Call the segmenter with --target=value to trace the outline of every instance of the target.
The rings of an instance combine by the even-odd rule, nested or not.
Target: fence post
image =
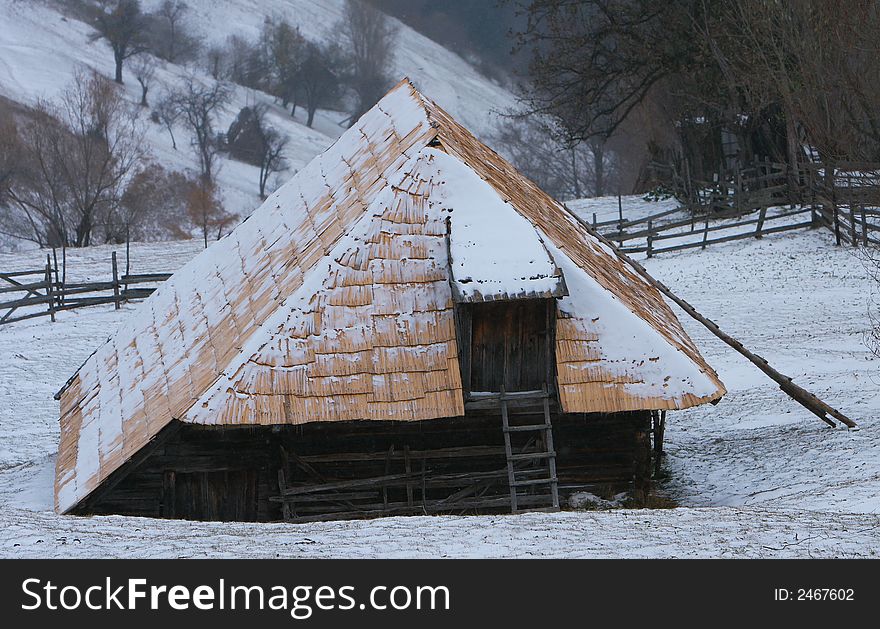
[[[741,171],[739,161],[737,161],[735,175],[735,185],[734,190],[735,200],[734,204],[738,215],[742,213],[742,184]]]
[[[647,257],[651,258],[653,253],[652,250],[653,242],[652,221],[650,218],[647,223],[647,228],[648,232],[647,237]]]
[[[593,228],[595,232],[597,229],[597,213],[595,212],[593,212]]]
[[[814,171],[810,164],[805,165],[806,181],[810,204],[811,218],[811,224],[810,228],[814,229],[818,227],[818,218],[816,210],[816,199],[817,195],[816,188],[814,181]]]
[[[66,291],[64,290],[66,285],[66,245],[62,245],[62,270],[61,281],[60,285],[61,289],[60,302],[62,306],[65,305],[66,297]]]
[[[841,241],[841,236],[839,216],[839,211],[836,203],[832,203],[833,209],[833,220],[835,236],[835,245],[840,247]]]
[[[705,250],[706,249],[709,230],[709,220],[708,215],[705,220],[705,224],[704,228],[702,244],[701,249]]]
[[[57,250],[53,245],[52,251],[54,271],[55,286],[59,289],[60,294],[63,294],[63,290],[61,288],[61,284],[59,279],[59,275],[57,255]],[[57,304],[59,307],[62,305],[60,297],[56,297]]]
[[[759,216],[756,227],[755,238],[760,240],[762,237],[762,233],[763,225],[765,220],[767,208],[762,206],[759,212]]]
[[[116,311],[120,309],[120,302],[119,283],[117,261],[116,251],[112,251],[112,269],[113,281],[114,303]]]
[[[863,244],[866,248],[869,245],[868,228],[865,208],[862,205],[861,210],[861,216],[862,230]]]
[[[851,201],[850,206],[850,216],[851,238],[851,242],[854,247],[858,247],[858,240],[855,213],[855,206]]]
[[[45,283],[48,305],[51,321],[55,323],[55,308],[53,291],[52,286],[51,262],[48,254],[47,253],[47,260],[45,270]]]

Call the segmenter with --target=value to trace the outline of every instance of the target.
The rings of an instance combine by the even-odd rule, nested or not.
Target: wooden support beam
[[[759,369],[779,385],[780,389],[832,427],[837,426],[831,418],[837,419],[849,428],[858,427],[855,422],[808,391],[793,382],[791,378],[772,367],[766,359],[750,351],[740,342],[720,329],[716,323],[701,314],[689,303],[675,294],[672,290],[649,274],[643,266],[623,253],[611,242],[593,230],[590,225],[565,206],[571,216],[595,237],[610,247],[622,261],[630,266],[647,282],[679,306],[690,316],[703,325],[717,337],[746,358]]]

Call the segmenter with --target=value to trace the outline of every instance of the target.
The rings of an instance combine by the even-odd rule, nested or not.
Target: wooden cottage
[[[573,492],[603,488],[645,490],[650,479],[650,433],[661,412],[716,401],[726,392],[659,293],[573,216],[404,80],[234,231],[184,266],[122,323],[59,392],[61,437],[55,477],[56,510],[72,514],[111,513],[196,519],[301,521],[397,514],[482,513],[558,507]]]

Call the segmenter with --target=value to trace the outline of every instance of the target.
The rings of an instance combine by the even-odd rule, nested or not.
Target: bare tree
[[[353,125],[360,116],[371,108],[391,87],[392,80],[389,76],[393,59],[397,30],[384,14],[362,0],[346,0],[341,21],[336,27],[346,53],[348,64],[348,83],[354,94],[355,100],[349,124]]]
[[[118,0],[109,6],[99,8],[94,22],[99,33],[93,39],[105,38],[112,48],[115,64],[115,82],[123,84],[123,64],[125,60],[148,49],[148,43],[147,32],[148,22],[141,10],[139,0]]]
[[[20,140],[18,128],[12,109],[4,99],[0,98],[0,235],[12,237],[18,239],[34,232],[26,214],[14,210],[9,192],[14,180],[21,170],[24,152]]]
[[[234,220],[234,216],[225,211],[217,194],[216,188],[213,183],[200,177],[190,188],[187,198],[187,213],[190,223],[201,232],[204,242],[204,247],[208,247],[208,240],[215,229],[217,240],[222,236],[223,232]]]
[[[214,80],[218,81],[227,79],[225,66],[226,56],[226,50],[221,46],[215,45],[210,47],[205,51],[204,64],[206,70]]]
[[[860,257],[869,277],[872,281],[874,289],[870,294],[868,316],[870,327],[864,339],[866,345],[873,355],[880,358],[880,300],[878,300],[878,287],[880,287],[880,248],[874,247],[865,247],[860,250]]]
[[[258,135],[258,164],[260,169],[259,180],[259,194],[262,199],[266,198],[266,188],[269,177],[274,174],[282,172],[288,168],[284,154],[289,138],[270,125],[266,119],[266,108],[263,104],[256,108],[256,128]]]
[[[282,99],[282,106],[287,107],[292,101],[293,105],[291,115],[295,115],[298,75],[305,59],[305,54],[307,43],[297,27],[291,26],[286,20],[278,23],[268,23],[264,29],[261,38],[262,42],[261,47],[265,52],[272,78],[269,88],[270,92]]]
[[[875,34],[880,27],[880,7],[869,0],[802,0],[794,3],[765,0],[682,0],[670,3],[645,0],[523,0],[527,25],[519,35],[519,47],[532,53],[526,96],[531,112],[554,116],[575,139],[612,141],[619,129],[650,111],[652,124],[629,124],[629,129],[651,129],[654,135],[641,138],[651,157],[680,173],[685,168],[693,178],[707,180],[753,158],[767,157],[790,163],[790,177],[795,177],[798,163],[807,158],[807,145],[825,160],[875,160],[880,156],[880,45]]]
[[[608,178],[616,175],[608,156],[600,149],[598,160],[593,146],[588,142],[573,142],[562,139],[550,120],[537,117],[511,117],[493,133],[493,142],[522,173],[551,195],[562,200],[601,195],[605,193]]]
[[[248,40],[238,35],[233,35],[227,38],[222,58],[223,67],[222,74],[228,80],[257,90],[272,91],[273,79],[272,65],[262,45],[256,42]]]
[[[112,83],[96,74],[80,73],[62,95],[58,106],[42,100],[30,114],[20,128],[21,165],[7,189],[15,208],[31,229],[25,236],[41,245],[86,246],[91,245],[96,228],[116,221],[125,187],[132,174],[136,172],[144,156],[143,134],[137,119],[137,112],[126,103]]]
[[[320,45],[312,42],[307,42],[304,59],[296,76],[296,82],[297,90],[306,106],[307,112],[307,126],[312,127],[317,109],[326,106],[338,97],[340,82],[340,70],[342,66],[340,55],[337,49]]]
[[[21,148],[19,142],[18,128],[12,113],[4,101],[0,100],[0,205],[4,200],[4,193],[7,189],[19,167],[19,162],[21,158]]]
[[[206,183],[213,183],[216,169],[216,161],[219,148],[215,128],[217,116],[229,101],[231,94],[230,87],[220,82],[214,82],[206,87],[193,77],[188,77],[181,88],[170,96],[173,106],[192,134],[191,143],[199,161],[200,175]]]
[[[141,53],[133,58],[131,64],[131,70],[141,88],[140,107],[148,107],[148,93],[153,81],[157,67],[156,59],[148,53]]]
[[[731,87],[744,96],[743,100],[754,109],[776,105],[784,114],[787,160],[794,165],[802,158],[802,145],[805,137],[824,159],[877,159],[880,155],[880,97],[876,88],[880,77],[880,47],[875,34],[880,25],[880,9],[872,2],[836,0],[805,0],[795,3],[775,3],[762,0],[737,0],[721,4],[697,29]]]
[[[153,16],[153,27],[151,37],[151,48],[157,56],[171,63],[179,63],[192,60],[198,55],[200,44],[199,40],[188,32],[186,21],[187,4],[180,0],[164,0]]]
[[[188,222],[187,208],[191,189],[196,183],[180,172],[167,170],[158,164],[150,163],[132,177],[122,198],[120,213],[121,220],[113,225],[114,229],[110,236],[110,240],[118,242],[126,240],[151,241],[188,237],[185,233]]]
[[[163,125],[168,133],[172,142],[173,149],[177,150],[176,139],[174,135],[174,128],[180,118],[180,113],[173,94],[168,94],[162,99],[154,110],[155,120]]]

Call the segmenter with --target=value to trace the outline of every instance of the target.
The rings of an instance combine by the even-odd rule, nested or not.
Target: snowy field
[[[586,222],[592,224],[594,214],[599,223],[618,220],[622,212],[624,221],[638,220],[649,216],[676,209],[681,205],[676,199],[672,198],[657,201],[645,200],[643,196],[637,195],[626,195],[621,197],[618,203],[618,196],[608,196],[573,200],[566,203],[568,208]],[[682,218],[675,214],[674,218]]]
[[[134,305],[117,312],[108,306],[61,313],[56,324],[38,319],[0,327],[0,525],[0,557],[590,557],[872,557],[880,553],[880,444],[878,362],[863,345],[873,285],[853,251],[834,247],[828,231],[802,231],[663,256],[647,261],[649,270],[775,366],[860,423],[860,430],[831,429],[788,398],[766,377],[704,329],[682,315],[683,322],[730,391],[720,404],[668,415],[665,491],[682,505],[677,509],[591,511],[511,516],[390,518],[368,521],[297,524],[200,523],[119,517],[61,517],[52,512],[53,457],[58,440],[56,391]],[[133,269],[170,271],[199,250],[197,242],[133,246]],[[111,249],[100,247],[68,255],[71,276],[106,278]],[[25,267],[39,261],[39,253],[0,255],[0,268]]]

